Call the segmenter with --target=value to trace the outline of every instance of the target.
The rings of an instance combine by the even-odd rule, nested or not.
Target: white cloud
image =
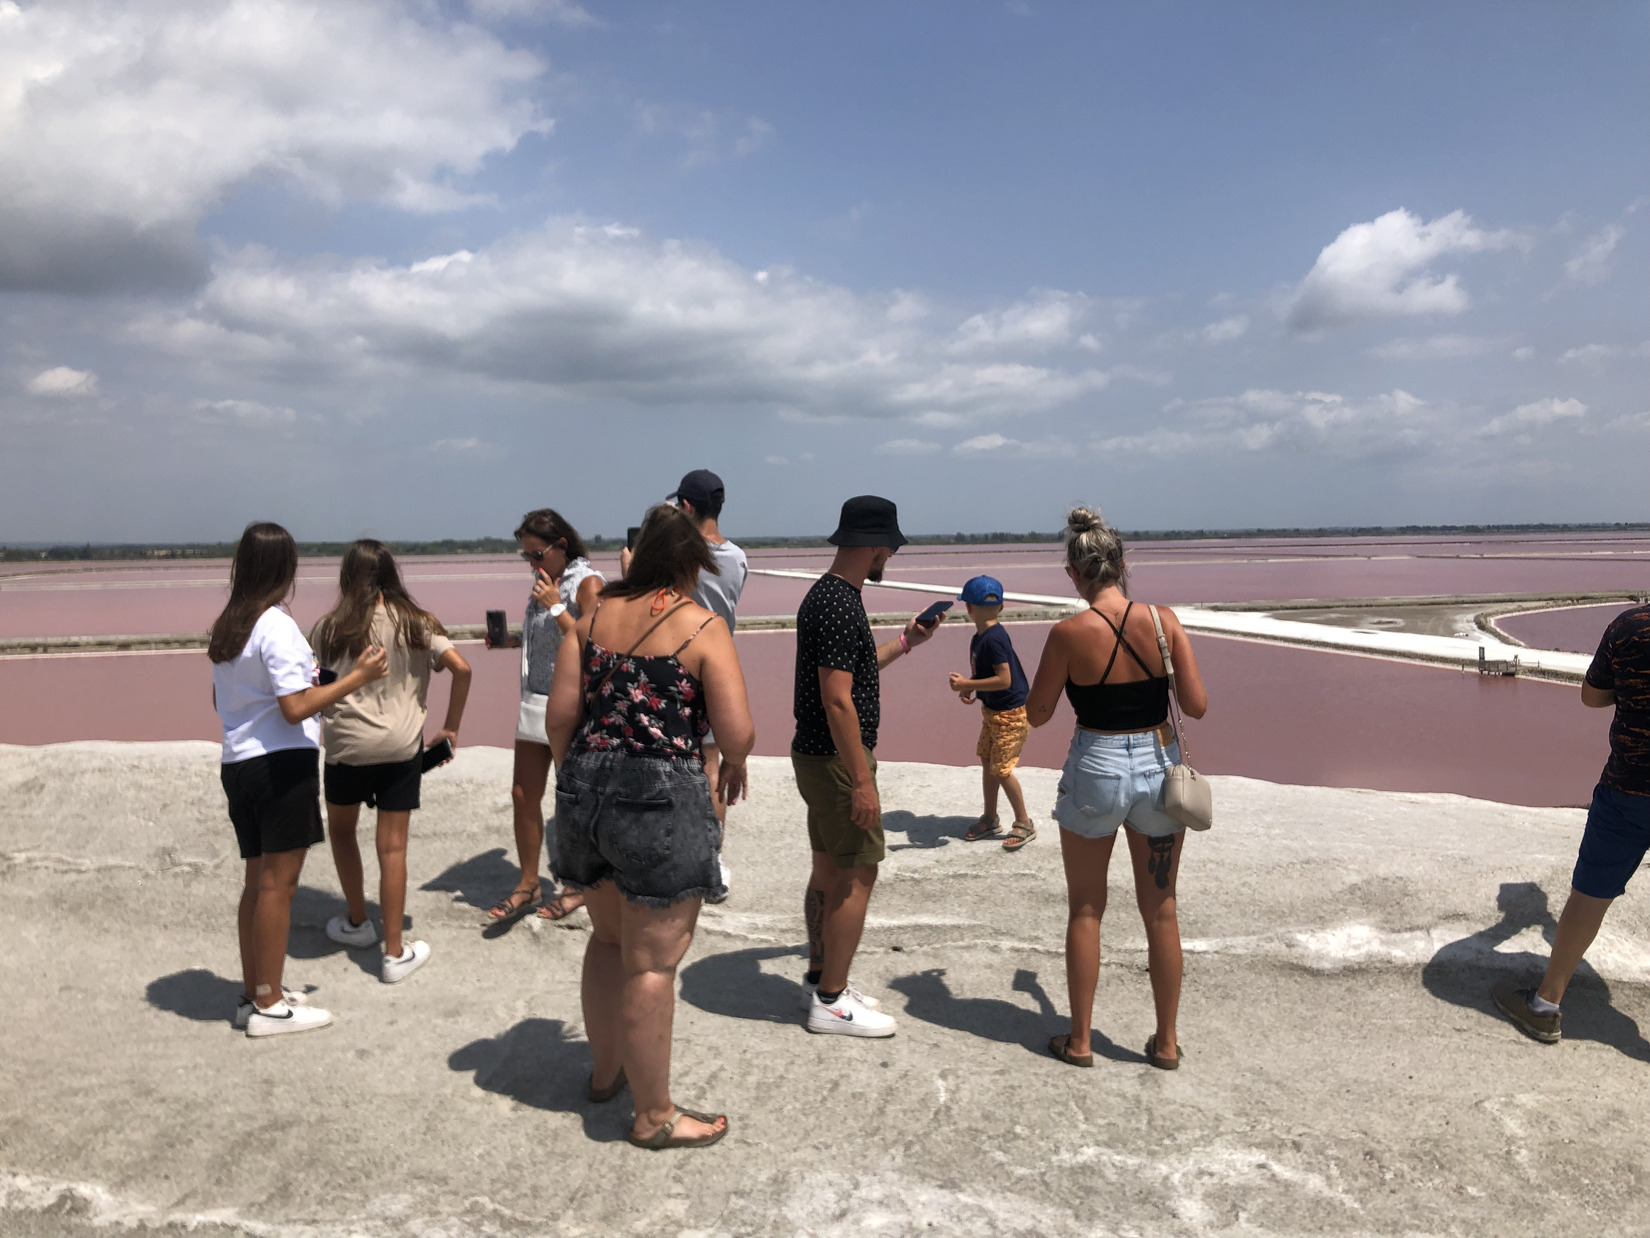
[[[891,416],[930,426],[1059,408],[1112,382],[1108,371],[1031,364],[984,353],[963,359],[950,354],[950,337],[918,321],[890,322],[885,298],[867,298],[775,267],[761,279],[706,246],[647,238],[628,228],[556,220],[539,230],[476,249],[398,266],[375,260],[288,263],[254,247],[224,256],[210,282],[186,311],[150,311],[130,324],[130,339],[186,359],[198,370],[227,368],[252,378],[308,382],[438,373],[532,386],[549,395],[610,397],[644,405],[708,401],[776,408],[792,420]]]
[[[953,448],[954,453],[963,455],[999,453],[1008,448],[1016,448],[1021,445],[1015,440],[1006,437],[998,433],[991,433],[971,438],[958,443]]]
[[[931,454],[940,450],[940,444],[929,441],[909,438],[903,438],[886,441],[874,449],[881,454],[910,456]]]
[[[1613,270],[1615,249],[1626,234],[1625,228],[1612,222],[1588,238],[1578,253],[1563,265],[1567,282],[1578,285],[1595,285],[1603,282]]]
[[[470,10],[479,19],[518,18],[533,18],[551,21],[572,28],[592,27],[601,24],[585,8],[572,0],[470,0]]]
[[[1595,367],[1616,354],[1618,350],[1610,346],[1598,343],[1591,343],[1568,349],[1559,356],[1560,363],[1578,363]]]
[[[777,467],[781,467],[788,466],[790,462],[789,458],[781,455],[769,455],[764,458],[764,463],[770,466]]]
[[[76,397],[94,395],[98,389],[98,378],[94,372],[77,370],[67,366],[57,366],[37,374],[26,382],[25,387],[30,394],[53,397]]]
[[[682,164],[688,167],[701,167],[752,154],[767,144],[775,133],[774,125],[758,117],[675,105],[641,103],[636,106],[637,127],[646,135],[674,138],[683,145]]]
[[[1578,420],[1584,417],[1589,407],[1576,398],[1549,398],[1519,406],[1510,413],[1499,416],[1483,426],[1479,433],[1486,436],[1520,432],[1553,424],[1557,422]]]
[[[461,438],[445,438],[431,443],[429,449],[434,452],[442,454],[460,454],[473,453],[487,445],[477,437],[463,437]]]
[[[409,211],[444,211],[476,201],[455,179],[474,173],[487,153],[510,149],[524,134],[549,128],[524,89],[543,73],[543,63],[474,26],[442,20],[433,6],[396,4],[388,0],[185,0],[159,5],[82,0],[28,6],[0,0],[0,159],[7,187],[0,197],[0,287],[83,291],[124,286],[185,285],[200,281],[205,268],[196,227],[245,185],[272,182],[324,203],[371,200]]]
[[[270,405],[253,401],[233,399],[203,400],[195,401],[192,407],[198,420],[210,424],[226,424],[248,426],[289,426],[297,420],[297,412],[290,407]]]
[[[1488,337],[1442,334],[1428,337],[1400,337],[1369,349],[1370,355],[1386,360],[1428,360],[1465,358],[1478,356],[1502,346],[1504,341]]]
[[[1286,305],[1286,319],[1296,330],[1311,331],[1361,320],[1433,314],[1460,314],[1470,302],[1453,273],[1439,277],[1429,267],[1435,259],[1450,254],[1503,249],[1520,244],[1520,238],[1511,231],[1486,231],[1476,227],[1460,209],[1427,223],[1406,209],[1397,209],[1370,221],[1350,226],[1321,251],[1315,263]]]
[[[1250,389],[1238,395],[1191,402],[1172,401],[1164,410],[1166,424],[1144,433],[1109,437],[1091,442],[1090,450],[1103,454],[1177,455],[1199,453],[1256,453],[1278,451],[1338,459],[1354,459],[1425,452],[1449,433],[1438,409],[1402,389],[1360,400],[1329,392]]]
[[[948,350],[959,355],[1015,347],[1036,353],[1063,346],[1071,341],[1074,327],[1086,310],[1087,298],[1076,294],[1054,291],[1041,293],[1034,300],[1018,302],[1001,311],[977,314],[964,321],[957,329]]]
[[[1247,332],[1249,325],[1249,318],[1245,315],[1240,314],[1227,317],[1206,325],[1200,330],[1199,335],[1205,342],[1213,344],[1230,342],[1240,338]]]
[[[1527,361],[1533,359],[1536,354],[1536,350],[1530,346],[1522,346],[1513,350],[1510,355],[1514,359],[1520,361]]]

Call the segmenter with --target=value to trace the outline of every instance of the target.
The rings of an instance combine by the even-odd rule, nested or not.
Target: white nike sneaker
[[[812,1000],[806,1025],[810,1033],[844,1035],[877,1038],[891,1037],[895,1034],[896,1022],[892,1017],[862,1005],[848,991],[844,991],[832,1005],[825,1005],[815,992]]]
[[[430,958],[432,951],[430,945],[423,941],[404,942],[403,951],[399,957],[392,957],[385,954],[381,961],[381,981],[386,984],[395,984],[407,978]]]
[[[880,1001],[859,991],[854,983],[850,980],[845,991],[860,1004],[872,1010],[880,1009]],[[810,1010],[818,986],[803,979],[800,1008],[805,1011]]]
[[[350,924],[347,914],[332,916],[326,923],[325,934],[332,941],[348,946],[360,948],[374,945],[378,940],[378,930],[369,916],[359,925]]]
[[[245,1030],[249,1019],[255,1007],[255,1003],[243,993],[239,996],[233,1022],[236,1030]],[[289,989],[282,985],[283,1000],[288,1004],[295,1006],[307,1006],[309,1002],[308,994]]]
[[[316,1007],[291,1005],[284,1000],[269,1008],[254,1008],[248,1019],[246,1035],[254,1038],[317,1030],[332,1024],[333,1018],[329,1011]]]

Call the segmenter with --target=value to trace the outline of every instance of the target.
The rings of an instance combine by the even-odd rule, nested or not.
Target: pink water
[[[1630,603],[1613,603],[1608,605],[1571,608],[1507,616],[1497,619],[1497,624],[1510,635],[1532,647],[1588,654],[1595,652],[1605,629],[1613,618],[1632,607]]]

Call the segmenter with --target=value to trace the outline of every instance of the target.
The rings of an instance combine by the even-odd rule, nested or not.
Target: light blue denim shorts
[[[1089,839],[1111,836],[1125,823],[1138,832],[1151,837],[1168,836],[1185,828],[1164,812],[1164,782],[1167,769],[1180,760],[1177,743],[1163,744],[1157,731],[1128,734],[1104,734],[1076,729],[1059,783],[1053,817],[1062,828]]]

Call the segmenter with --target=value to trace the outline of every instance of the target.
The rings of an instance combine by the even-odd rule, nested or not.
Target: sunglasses
[[[552,549],[565,549],[565,542],[559,541],[553,546],[541,551],[533,551],[521,550],[517,552],[523,560],[535,564],[540,563]]]

